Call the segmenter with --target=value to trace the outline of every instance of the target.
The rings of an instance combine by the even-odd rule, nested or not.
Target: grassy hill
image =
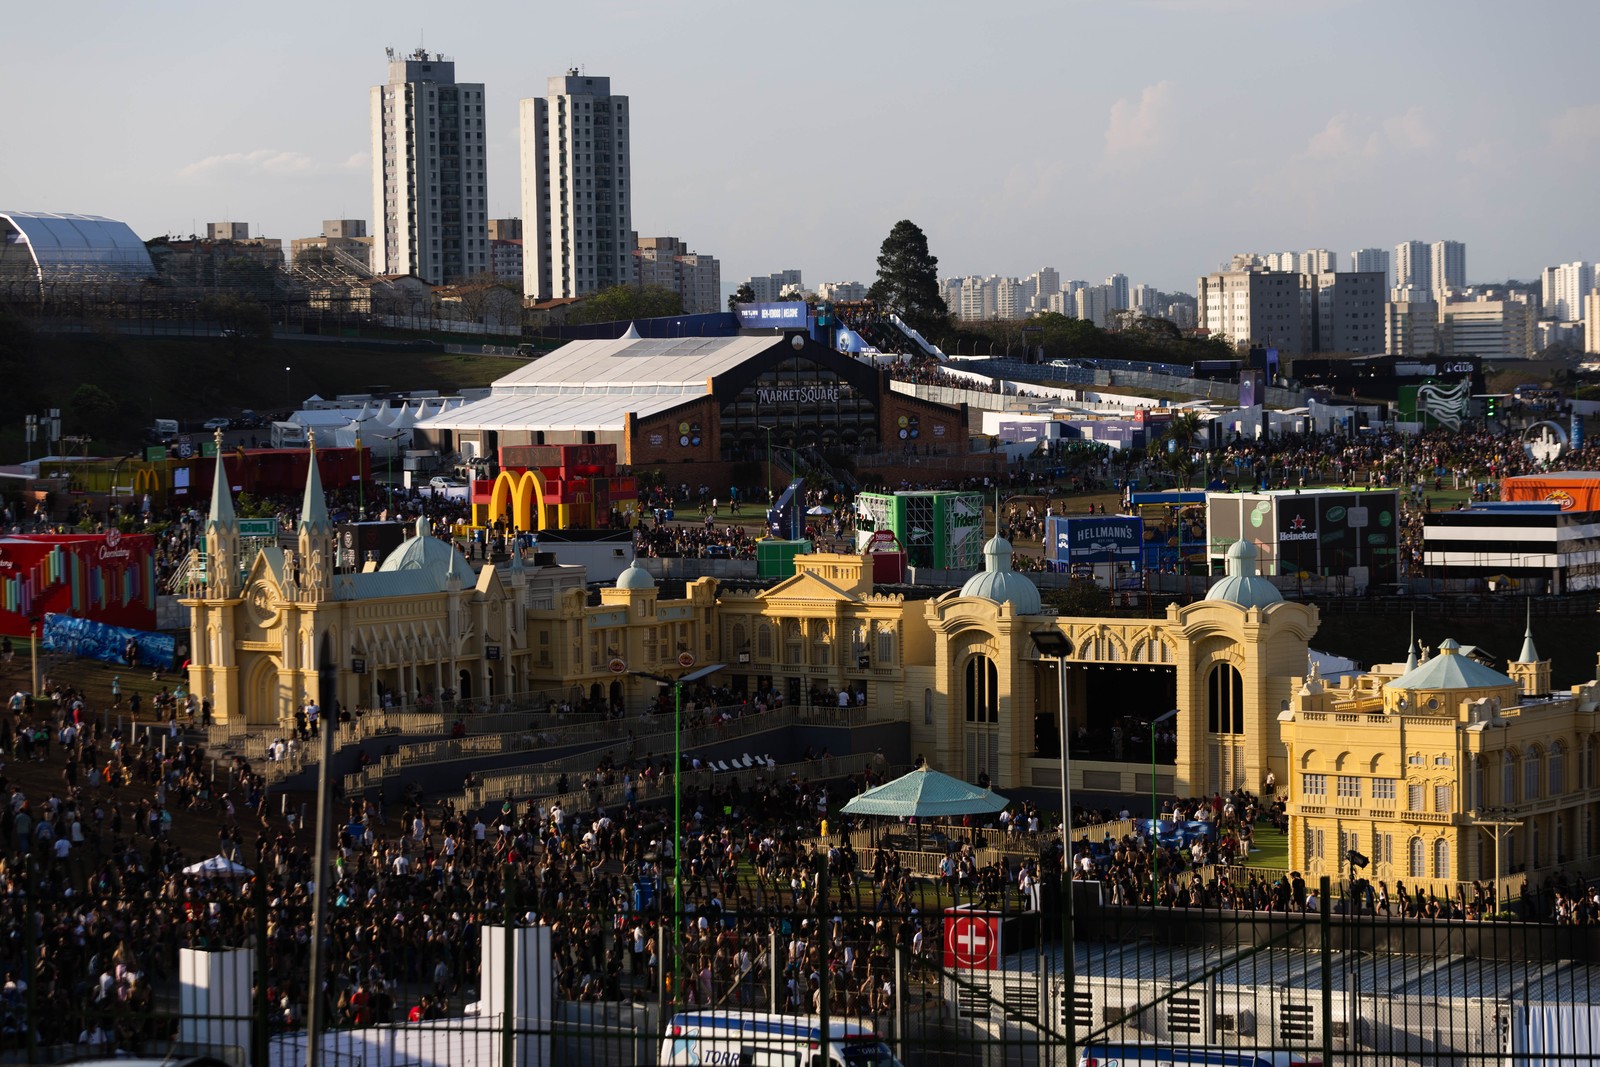
[[[20,458],[23,452],[23,416],[61,408],[64,434],[92,436],[90,453],[109,454],[140,447],[144,430],[156,417],[198,421],[218,415],[233,417],[246,408],[263,413],[285,411],[313,393],[325,396],[379,390],[435,389],[446,392],[488,384],[519,366],[522,361],[503,357],[455,355],[408,345],[317,342],[294,338],[263,340],[240,338],[136,338],[108,332],[89,334],[34,334],[15,329],[0,332],[0,370],[6,372],[8,388],[0,394],[0,459]]]

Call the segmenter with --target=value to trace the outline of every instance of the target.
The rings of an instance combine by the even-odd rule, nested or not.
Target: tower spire
[[[298,528],[303,529],[309,527],[325,530],[331,528],[331,521],[327,510],[325,494],[319,472],[316,453],[315,430],[308,432],[308,472]]]
[[[1530,664],[1538,662],[1540,658],[1536,649],[1531,629],[1531,596],[1527,599],[1526,616],[1526,624],[1524,642],[1518,662]]]
[[[1411,612],[1410,635],[1408,642],[1408,655],[1406,661],[1406,668],[1408,672],[1413,669],[1418,665],[1417,648],[1415,636],[1415,623],[1414,612]]]
[[[222,448],[223,434],[220,429],[213,434],[216,446],[212,497],[207,529],[219,526],[233,526],[236,522],[236,515],[226,475]]]

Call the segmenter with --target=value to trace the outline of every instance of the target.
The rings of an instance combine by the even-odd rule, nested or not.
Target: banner
[[[1502,480],[1501,499],[1507,502],[1547,502],[1557,504],[1564,511],[1588,512],[1600,510],[1600,475],[1578,472],[1563,474],[1509,477]]]
[[[55,652],[117,664],[127,664],[126,653],[128,642],[133,640],[137,646],[138,665],[169,670],[174,666],[176,639],[170,635],[103,624],[84,618],[52,613],[45,616],[42,649],[48,652]]]
[[[1142,556],[1143,540],[1143,519],[1132,517],[1096,517],[1092,518],[1067,518],[1065,531],[1057,530],[1057,550],[1066,547],[1066,558],[1072,563],[1139,562]]]
[[[800,300],[762,303],[743,303],[734,305],[739,327],[748,329],[807,328],[808,305]]]

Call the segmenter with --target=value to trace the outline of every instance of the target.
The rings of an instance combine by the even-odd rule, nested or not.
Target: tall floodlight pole
[[[319,1067],[321,1033],[326,1024],[324,999],[321,986],[324,962],[322,949],[327,911],[332,795],[331,782],[338,718],[336,711],[338,670],[331,636],[324,631],[318,645],[318,666],[321,742],[320,761],[318,769],[318,801],[315,822],[315,890],[313,895],[310,954],[310,981],[308,987],[306,1067]]]
[[[1152,891],[1151,906],[1155,907],[1159,903],[1158,878],[1155,860],[1158,829],[1157,789],[1156,784],[1156,726],[1176,718],[1179,709],[1174,708],[1153,719],[1149,725],[1151,752],[1151,771],[1150,784],[1152,801],[1150,831],[1150,844]]]
[[[1059,703],[1059,730],[1061,754],[1061,779],[1063,850],[1061,877],[1061,910],[1063,953],[1062,965],[1065,1014],[1063,1028],[1067,1041],[1063,1063],[1076,1064],[1076,1006],[1072,876],[1073,870],[1071,808],[1071,774],[1068,691],[1066,671],[1068,658],[1074,651],[1072,641],[1058,630],[1038,630],[1030,634],[1039,655],[1056,659],[1058,671]]]

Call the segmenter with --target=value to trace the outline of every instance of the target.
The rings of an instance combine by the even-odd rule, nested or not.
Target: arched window
[[[805,653],[802,628],[799,620],[788,620],[784,624],[785,663],[792,665],[805,665]]]
[[[1451,878],[1450,859],[1450,847],[1447,839],[1442,838],[1435,840],[1434,849],[1434,871],[1433,875],[1435,879],[1445,880]]]
[[[1425,863],[1425,845],[1421,838],[1413,837],[1409,843],[1409,853],[1408,876],[1418,878],[1426,876]]]
[[[998,674],[996,666],[986,655],[978,654],[968,660],[965,671],[965,705],[967,722],[998,723]]]
[[[1553,797],[1558,796],[1565,792],[1565,749],[1562,742],[1558,740],[1551,745],[1547,777],[1548,794]]]
[[[773,657],[773,635],[772,626],[763,620],[757,628],[757,657],[763,660],[770,661]]]
[[[1243,691],[1242,678],[1238,670],[1230,664],[1220,663],[1213,666],[1207,676],[1208,729],[1212,733],[1243,734]]]
[[[1539,796],[1540,784],[1540,756],[1537,748],[1531,748],[1523,758],[1523,800],[1528,801],[1535,800]]]
[[[812,664],[818,666],[829,666],[831,662],[831,644],[829,623],[825,622],[820,622],[815,625],[812,642]]]
[[[730,628],[730,642],[736,652],[748,652],[747,628],[743,622],[736,622]]]

